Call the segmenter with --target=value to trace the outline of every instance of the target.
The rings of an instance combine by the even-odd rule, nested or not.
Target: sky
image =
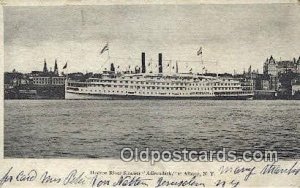
[[[300,6],[296,4],[250,4],[236,5],[232,4],[224,5],[213,4],[182,5],[108,5],[86,6],[66,6],[4,7],[4,71],[11,71],[15,69],[20,72],[29,72],[43,69],[43,62],[45,58],[48,66],[53,68],[55,59],[57,59],[59,70],[68,62],[68,72],[99,72],[109,67],[109,63],[113,62],[122,69],[140,65],[141,52],[145,52],[147,61],[152,63],[152,69],[156,69],[158,53],[162,53],[164,61],[164,70],[169,72],[167,65],[174,66],[177,59],[179,67],[179,72],[187,72],[191,67],[196,72],[200,72],[204,66],[209,72],[241,72],[248,69],[250,65],[261,72],[265,60],[272,55],[275,59],[289,60],[300,55]],[[100,54],[101,50],[108,41],[109,45],[109,61],[107,52]],[[202,57],[197,55],[197,51],[202,46]]]

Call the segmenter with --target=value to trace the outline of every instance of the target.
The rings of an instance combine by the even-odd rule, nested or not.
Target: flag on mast
[[[106,43],[106,44],[100,52],[100,55],[106,51],[110,50],[109,49],[108,43]]]
[[[63,69],[66,69],[67,67],[67,61],[66,63],[63,67]]]
[[[200,47],[200,48],[197,52],[197,56],[202,55],[202,47]]]

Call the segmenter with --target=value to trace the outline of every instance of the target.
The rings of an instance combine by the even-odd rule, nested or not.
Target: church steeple
[[[46,59],[44,59],[44,65],[43,72],[46,73],[48,72],[47,66]]]
[[[57,59],[55,59],[54,73],[56,75],[58,75],[58,70],[57,63]]]

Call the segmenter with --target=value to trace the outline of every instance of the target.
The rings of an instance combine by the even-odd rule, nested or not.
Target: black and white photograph
[[[118,4],[96,5],[40,6],[3,6],[4,48],[4,159],[107,159],[128,161],[141,160],[139,157],[149,158],[151,164],[160,160],[167,161],[214,160],[226,161],[269,160],[273,157],[286,161],[300,159],[300,10],[299,4],[175,4]]]

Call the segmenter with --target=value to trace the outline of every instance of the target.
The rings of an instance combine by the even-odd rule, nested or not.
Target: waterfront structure
[[[55,60],[54,71],[48,70],[47,63],[44,59],[44,66],[42,71],[32,71],[31,73],[25,74],[19,73],[15,71],[11,73],[5,73],[5,99],[40,99],[38,98],[47,99],[64,99],[64,93],[65,75],[59,75],[57,63],[57,60]]]
[[[265,90],[269,90],[275,92],[278,97],[281,98],[290,98],[292,94],[292,87],[291,82],[293,78],[298,77],[296,76],[300,74],[300,56],[298,59],[294,58],[291,60],[282,60],[276,61],[272,56],[269,58],[264,62],[263,71],[262,89]]]
[[[292,96],[299,98],[300,98],[300,76],[299,78],[293,79],[292,82]]]
[[[141,72],[132,73],[120,72],[116,73],[114,69],[103,72],[100,77],[96,78],[92,77],[80,82],[71,80],[67,80],[65,95],[65,99],[247,99],[253,97],[253,85],[251,81],[247,82],[232,78],[215,76],[217,77],[201,75],[202,74],[185,73],[163,74],[162,55],[160,52],[158,56],[158,73],[146,73],[145,53],[142,53],[141,60]]]
[[[267,58],[264,64],[263,69],[264,74],[274,76],[278,76],[278,74],[287,72],[289,71],[293,73],[300,73],[300,55],[297,61],[296,58],[293,58],[293,60],[284,60],[276,61],[272,56],[269,58]]]
[[[38,76],[34,77],[30,77],[33,83],[33,85],[42,86],[52,85],[63,86],[65,81],[65,77],[63,76]]]
[[[30,75],[29,73],[29,79],[32,81],[33,85],[40,86],[47,86],[51,85],[58,86],[63,86],[65,81],[65,76],[59,76],[58,68],[57,63],[57,59],[55,59],[54,71],[48,71],[47,64],[46,60],[44,60],[44,64],[43,71],[32,71]]]

